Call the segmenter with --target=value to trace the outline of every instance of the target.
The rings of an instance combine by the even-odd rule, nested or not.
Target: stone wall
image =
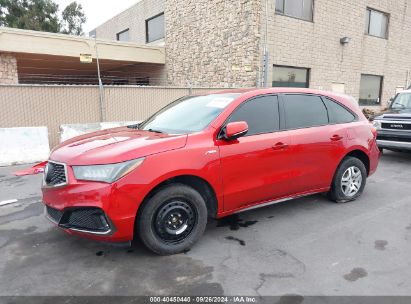
[[[261,58],[260,53],[260,30],[262,9],[260,0],[241,0],[237,1],[217,0],[165,0],[166,35],[166,56],[169,85],[185,85],[190,84],[196,86],[251,87],[256,85],[258,72]]]
[[[103,24],[96,28],[96,35],[98,39],[117,40],[117,33],[121,32],[129,28],[129,36],[130,42],[133,42],[141,44],[146,44],[146,20],[159,14],[164,12],[164,0],[142,0],[137,3],[128,9],[115,16]],[[164,45],[164,40],[153,42],[152,45]]]
[[[382,96],[382,107],[394,95],[397,87],[405,87],[407,71],[411,71],[411,0],[351,0],[347,1],[331,0],[314,0],[314,21],[310,22],[275,14],[275,1],[269,1],[269,14],[268,44],[270,56],[269,84],[272,80],[272,64],[310,68],[310,87],[318,89],[331,90],[333,83],[343,83],[345,87],[345,92],[357,98],[359,97],[361,74],[370,74],[384,76]],[[365,15],[367,7],[389,13],[389,39],[384,39],[367,35],[364,32],[366,20]],[[344,46],[340,45],[340,38],[345,36],[352,38],[351,42]]]
[[[12,54],[4,53],[0,53],[0,84],[17,84],[18,82],[17,61],[14,55]]]

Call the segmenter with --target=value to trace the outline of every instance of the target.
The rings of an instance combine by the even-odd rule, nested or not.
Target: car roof
[[[213,92],[213,94],[242,94],[253,95],[279,93],[292,93],[309,94],[313,94],[325,96],[336,99],[353,99],[353,97],[345,94],[332,92],[328,91],[320,90],[305,88],[281,87],[277,87],[273,88],[253,88],[237,89],[233,89],[221,90],[217,92]]]

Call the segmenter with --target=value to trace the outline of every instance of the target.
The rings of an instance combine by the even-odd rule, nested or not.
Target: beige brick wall
[[[411,0],[349,0],[345,1],[333,0],[314,0],[314,22],[309,22],[275,14],[275,1],[269,1],[269,18],[268,41],[270,56],[270,64],[269,81],[272,82],[272,64],[306,67],[311,69],[310,87],[331,90],[332,82],[344,83],[346,93],[358,98],[359,96],[361,74],[372,74],[384,76],[382,100],[384,105],[394,95],[396,87],[405,86],[407,70],[411,70]],[[390,14],[389,40],[364,35],[366,7],[370,7]],[[338,40],[344,36],[352,37],[352,41],[343,47]]]
[[[116,34],[128,28],[129,28],[129,35],[130,41],[142,44],[146,44],[146,36],[145,21],[150,18],[164,12],[164,0],[143,0],[138,2],[128,9],[117,15],[103,24],[96,28],[96,34],[98,39],[116,40]],[[159,45],[163,44],[163,41],[152,42],[153,45]]]
[[[259,66],[259,38],[261,10],[261,3],[257,0],[242,0],[238,1],[216,0],[166,0],[166,55],[168,70],[168,80],[171,85],[185,85],[189,83],[196,85],[205,85],[230,87],[241,86],[247,87],[256,85],[256,78]]]
[[[18,84],[17,61],[13,54],[5,53],[0,53],[0,84]]]

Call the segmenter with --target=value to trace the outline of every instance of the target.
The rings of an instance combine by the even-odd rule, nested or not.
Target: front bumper
[[[111,222],[103,210],[96,208],[90,208],[86,207],[80,208],[69,208],[63,211],[58,210],[46,205],[46,215],[48,219],[63,229],[67,229],[73,231],[95,235],[109,235],[113,234],[115,230],[115,226]]]
[[[388,140],[377,140],[377,144],[379,148],[385,148],[390,149],[390,148],[394,149],[407,150],[411,150],[411,142],[394,141]]]
[[[402,131],[396,130],[387,130],[383,129],[383,130],[378,131],[377,140],[377,144],[379,148],[395,149],[406,150],[411,150],[411,132],[407,130],[408,131],[400,130]]]
[[[143,186],[135,182],[130,181],[127,176],[112,184],[97,182],[79,181],[75,179],[71,167],[67,166],[68,183],[66,185],[57,187],[42,186],[43,202],[46,207],[46,217],[67,233],[79,235],[83,237],[95,240],[109,242],[127,242],[133,240],[134,236],[134,224],[138,208],[144,197]]]

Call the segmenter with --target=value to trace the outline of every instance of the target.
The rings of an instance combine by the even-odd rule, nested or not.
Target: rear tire
[[[356,200],[362,193],[366,184],[367,172],[366,168],[364,164],[360,159],[353,157],[346,157],[340,164],[336,172],[332,182],[331,189],[328,195],[330,199],[338,203],[343,203]]]
[[[203,198],[197,191],[190,187],[183,184],[173,184],[163,187],[158,191],[147,201],[143,205],[137,220],[137,235],[148,249],[160,255],[170,255],[188,251],[198,240],[204,232],[207,222],[207,211],[206,204]]]

